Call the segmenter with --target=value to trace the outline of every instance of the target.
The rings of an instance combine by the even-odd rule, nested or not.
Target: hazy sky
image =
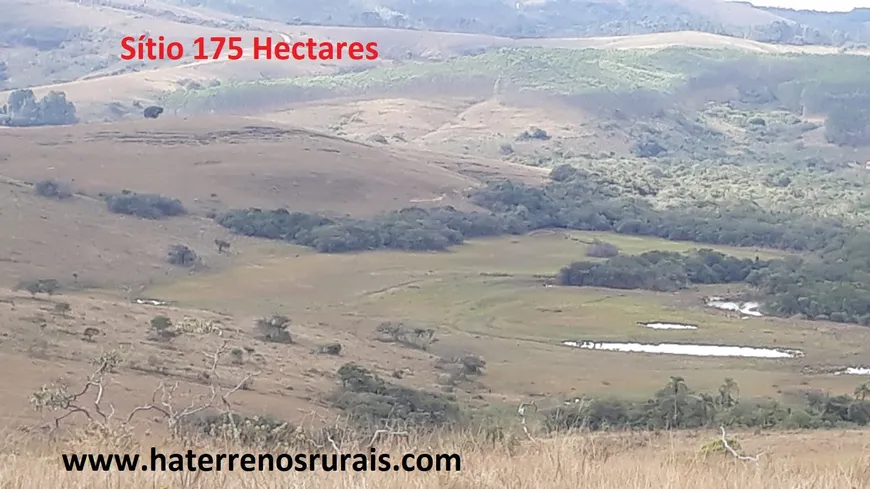
[[[803,9],[830,11],[847,11],[857,7],[870,7],[870,0],[749,0],[752,4],[760,6],[780,7],[784,8]]]

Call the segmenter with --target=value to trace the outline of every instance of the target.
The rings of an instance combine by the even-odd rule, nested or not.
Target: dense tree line
[[[765,269],[769,262],[760,260],[740,259],[707,249],[684,254],[674,252],[652,251],[636,255],[626,255],[614,257],[602,262],[577,261],[560,270],[559,283],[565,285],[606,287],[624,289],[644,289],[660,291],[673,291],[683,289],[695,284],[719,284],[743,282],[753,273]]]
[[[77,123],[76,109],[73,103],[68,101],[64,92],[51,91],[41,99],[37,99],[31,89],[13,91],[9,96],[7,104],[0,111],[0,124],[10,126],[18,127],[73,124]]]
[[[693,392],[681,377],[672,377],[668,383],[651,398],[643,401],[616,399],[594,399],[567,407],[561,407],[545,411],[545,425],[551,432],[577,428],[593,430],[618,429],[688,429],[723,426],[755,428],[811,429],[847,426],[865,426],[870,424],[870,389],[866,383],[856,389],[854,395],[831,395],[820,392],[805,392],[802,406],[787,406],[770,399],[741,401],[737,384],[728,378],[715,393]]]
[[[669,210],[654,209],[647,199],[629,194],[602,176],[561,166],[553,170],[551,183],[537,187],[508,181],[496,182],[471,193],[471,200],[490,212],[464,212],[449,207],[429,209],[409,208],[368,219],[333,218],[307,213],[253,209],[232,211],[217,217],[218,222],[236,233],[291,242],[315,248],[323,252],[341,252],[390,248],[408,250],[442,250],[467,238],[522,233],[537,229],[550,228],[612,232],[710,244],[760,247],[816,253],[813,257],[747,263],[706,251],[697,255],[677,257],[666,253],[645,254],[640,257],[618,257],[603,265],[578,265],[569,271],[567,282],[591,285],[674,289],[679,284],[743,281],[756,287],[765,298],[764,309],[771,314],[787,316],[801,314],[811,318],[870,324],[870,233],[848,228],[836,221],[769,212],[751,204],[728,208],[706,201]],[[702,273],[695,269],[701,261],[711,270]],[[662,273],[667,278],[654,278]]]
[[[655,210],[647,201],[634,197],[619,197],[617,191],[602,183],[602,177],[560,168],[555,174],[561,179],[543,187],[533,187],[507,182],[498,183],[476,194],[475,202],[496,212],[523,217],[529,228],[551,227],[572,229],[606,231],[712,244],[765,247],[788,250],[816,252],[816,256],[753,263],[751,272],[744,279],[764,296],[764,308],[767,313],[784,316],[801,315],[815,319],[826,319],[870,325],[870,233],[847,228],[833,220],[808,219],[800,216],[771,213],[752,205],[730,209],[703,202],[676,210]],[[671,286],[682,279],[681,260],[671,260],[665,264],[646,264],[641,260],[620,258],[609,265],[599,266],[598,271],[611,273],[625,266],[635,276],[619,284],[624,287],[631,282],[645,288],[660,286],[650,276],[663,271],[671,272]],[[647,265],[653,270],[639,271]]]
[[[406,250],[442,250],[452,245],[459,244],[466,238],[526,232],[521,221],[509,216],[462,212],[450,207],[432,209],[409,208],[385,214],[369,220],[344,218],[330,218],[314,214],[288,211],[283,209],[273,210],[250,209],[230,211],[217,217],[217,222],[238,234],[280,240],[311,247],[323,252],[344,252],[388,248]]]

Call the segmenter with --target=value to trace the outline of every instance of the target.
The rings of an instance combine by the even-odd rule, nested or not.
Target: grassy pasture
[[[360,254],[325,255],[293,246],[271,245],[247,263],[216,275],[195,277],[148,291],[148,295],[175,300],[187,305],[252,315],[281,312],[296,318],[317,318],[340,330],[366,336],[379,321],[396,320],[437,328],[441,339],[431,352],[442,357],[468,352],[482,355],[488,361],[488,372],[481,382],[506,400],[534,396],[593,392],[626,395],[646,395],[661,386],[670,375],[681,375],[695,388],[713,389],[727,376],[739,382],[745,395],[776,395],[810,387],[852,391],[859,379],[844,376],[800,374],[803,366],[847,366],[870,362],[870,330],[857,327],[768,318],[740,319],[702,306],[703,294],[741,292],[721,287],[693,290],[675,294],[564,287],[547,287],[537,274],[552,274],[569,261],[583,258],[586,246],[595,239],[609,240],[628,254],[657,249],[684,251],[698,247],[694,244],[596,233],[543,232],[528,236],[475,240],[446,253],[375,252]],[[803,349],[805,358],[783,360],[710,358],[574,350],[557,344],[566,339],[614,340],[634,342],[686,342]],[[658,331],[639,327],[638,322],[658,320],[697,324],[698,331]],[[721,251],[753,258],[779,256],[768,251],[717,247]]]

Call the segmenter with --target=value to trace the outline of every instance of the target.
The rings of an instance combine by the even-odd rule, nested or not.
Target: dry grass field
[[[699,448],[717,437],[713,432],[630,435],[567,435],[556,438],[491,445],[474,436],[462,435],[415,439],[396,445],[379,447],[379,453],[389,452],[395,457],[405,453],[456,453],[462,456],[461,472],[420,473],[395,471],[373,473],[277,472],[232,472],[191,474],[142,472],[134,473],[68,473],[61,468],[59,455],[66,447],[24,455],[7,455],[0,473],[0,484],[11,489],[38,487],[82,487],[93,488],[124,487],[133,489],[161,487],[212,488],[344,488],[375,487],[389,489],[409,488],[492,489],[507,487],[519,489],[572,489],[579,486],[607,489],[684,489],[715,486],[730,489],[847,489],[867,487],[870,482],[867,431],[843,432],[793,432],[755,435],[748,433],[734,434],[747,454],[763,453],[758,462],[740,462],[728,455],[701,456]],[[197,453],[223,453],[247,450],[224,446],[197,446]],[[95,443],[76,444],[71,450],[110,451],[109,447]],[[167,445],[160,448],[165,454],[175,450],[185,452],[192,447]],[[368,452],[368,447],[342,447],[342,453]],[[145,446],[138,451],[147,457],[151,449]]]
[[[430,157],[422,162],[404,155],[396,155],[387,149],[293,127],[267,125],[243,118],[204,118],[129,121],[121,124],[99,124],[0,132],[0,143],[4,149],[2,174],[6,178],[31,181],[50,178],[71,182],[78,191],[91,195],[128,189],[133,191],[158,193],[180,199],[193,209],[210,210],[244,207],[284,207],[301,210],[365,215],[403,207],[445,196],[438,202],[460,206],[464,200],[463,192],[481,183],[481,178],[503,176],[540,182],[546,171],[482,160],[455,161],[443,155]]]
[[[343,98],[296,104],[282,110],[256,115],[263,121],[296,124],[361,141],[370,141],[379,136],[385,137],[388,145],[393,147],[443,151],[465,155],[485,155],[489,157],[502,159],[501,146],[508,143],[516,154],[532,154],[546,144],[540,141],[516,142],[517,136],[533,126],[545,128],[551,137],[557,139],[559,148],[569,148],[590,153],[615,151],[621,154],[627,153],[631,143],[627,138],[610,136],[599,128],[599,120],[594,116],[544,97],[510,95],[497,99],[490,96],[477,97],[439,96],[416,93],[400,97],[372,97],[351,99]]]
[[[440,154],[407,154],[292,127],[242,119],[177,119],[0,131],[0,184],[3,188],[0,220],[4,229],[14,229],[1,244],[4,267],[3,281],[8,287],[25,278],[53,277],[67,281],[76,272],[84,285],[139,284],[163,280],[174,273],[164,261],[167,246],[183,242],[202,253],[209,266],[220,268],[229,259],[214,252],[213,239],[226,237],[227,232],[203,216],[211,211],[248,207],[280,208],[362,216],[414,205],[451,205],[468,208],[463,192],[497,175],[539,182],[546,172],[517,165],[512,166],[477,158],[456,159]],[[118,193],[125,189],[181,199],[192,215],[158,222],[110,214],[99,193]],[[77,195],[64,202],[34,196],[31,185],[47,178],[69,183]],[[243,254],[249,240],[233,237],[234,249]]]

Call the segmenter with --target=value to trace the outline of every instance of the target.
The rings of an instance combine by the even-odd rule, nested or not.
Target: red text
[[[327,61],[348,59],[356,61],[378,59],[377,42],[370,42],[366,44],[359,42],[318,42],[311,38],[304,42],[296,42],[291,44],[283,41],[274,42],[271,37],[261,39],[257,37],[254,41],[253,59],[270,59],[287,60],[291,58],[298,60],[320,60]]]
[[[165,36],[159,36],[156,41],[152,38],[142,34],[138,39],[132,36],[124,37],[121,42],[122,51],[121,60],[162,60],[166,59],[175,60],[181,59],[184,55],[184,46],[179,42],[173,42],[165,43]]]
[[[240,44],[242,40],[241,36],[224,37],[216,36],[209,39],[213,47],[211,50],[211,55],[207,54],[207,50],[205,46],[206,42],[204,38],[200,37],[193,41],[198,53],[193,58],[198,60],[213,59],[219,59],[225,48],[228,51],[227,58],[231,60],[236,60],[240,59],[244,56],[244,52]]]
[[[253,44],[248,52],[243,45],[244,41],[241,36],[214,36],[209,38],[199,37],[193,40],[193,60],[216,60],[220,59],[237,60],[245,58],[261,59],[329,61],[338,60],[352,60],[357,61],[378,59],[379,55],[377,43],[317,41],[311,37],[304,42],[277,41],[271,37],[258,37],[253,39]],[[120,56],[122,60],[178,60],[186,56],[185,48],[179,41],[167,42],[163,36],[153,38],[146,35],[142,35],[137,38],[133,36],[124,37],[121,41],[122,52]]]

